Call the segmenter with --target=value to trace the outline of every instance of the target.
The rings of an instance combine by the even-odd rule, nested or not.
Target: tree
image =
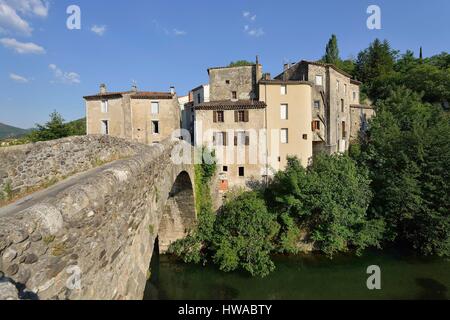
[[[275,266],[270,257],[273,246],[272,242],[278,231],[278,226],[275,220],[275,216],[268,212],[264,200],[258,196],[256,192],[245,192],[234,199],[228,200],[224,205],[216,220],[214,231],[214,238],[213,242],[214,258],[215,263],[218,264],[221,270],[227,272],[242,268],[254,276],[264,277],[274,270]]]
[[[326,63],[337,65],[339,64],[340,60],[337,39],[336,35],[333,34],[330,39],[326,47],[326,52],[322,60]]]
[[[375,246],[379,245],[383,225],[381,220],[369,220],[366,213],[371,198],[370,183],[365,172],[358,169],[355,162],[347,156],[339,155],[330,156],[320,155],[315,158],[312,166],[306,170],[302,168],[297,158],[289,159],[287,169],[277,174],[267,193],[273,210],[279,212],[287,213],[304,229],[308,230],[312,238],[317,244],[319,248],[330,257],[339,252],[346,251],[353,248],[359,253],[368,246]]]
[[[58,112],[54,111],[54,112],[50,114],[50,120],[44,125],[37,124],[37,129],[32,131],[29,136],[29,138],[32,142],[43,141],[47,141],[66,137],[70,135],[70,131],[64,123],[64,119],[62,117]]]
[[[256,63],[245,60],[236,60],[238,61],[234,61],[229,64],[228,67],[233,67],[248,66],[252,66]]]
[[[384,219],[386,226],[384,239],[388,241],[405,242],[423,254],[450,255],[450,148],[450,125],[449,116],[440,108],[422,102],[422,95],[401,87],[391,92],[388,98],[377,102],[377,115],[371,122],[367,137],[362,143],[359,161],[369,169],[374,195],[369,211],[372,218]]]

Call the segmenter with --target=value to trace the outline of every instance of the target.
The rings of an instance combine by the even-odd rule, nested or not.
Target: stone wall
[[[0,148],[0,191],[2,193],[7,184],[10,184],[13,192],[18,193],[24,192],[31,188],[35,188],[41,185],[44,185],[55,179],[59,180],[76,173],[85,171],[100,164],[121,158],[133,156],[144,148],[139,144],[130,144],[124,140],[108,136],[81,136],[77,137],[71,137],[63,139],[19,146]]]
[[[183,176],[183,186],[192,184],[194,177],[192,165],[174,164],[171,158],[172,149],[181,143],[191,150],[183,141],[165,141],[160,145],[144,146],[139,153],[128,159],[116,161],[98,173],[23,211],[0,219],[0,277],[4,276],[20,290],[20,296],[38,299],[142,299],[146,283],[147,272],[157,236],[174,241],[190,229],[190,223],[195,220],[194,193],[187,193],[192,187],[173,189],[178,177]],[[179,216],[174,221],[185,225],[173,225],[177,237],[166,233],[171,231],[160,227],[163,214],[167,205],[173,206],[179,193],[186,205],[177,207]],[[91,141],[95,145],[101,142]]]

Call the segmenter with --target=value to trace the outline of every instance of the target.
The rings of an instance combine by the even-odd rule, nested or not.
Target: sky
[[[296,1],[278,0],[101,0],[0,0],[0,122],[24,128],[31,128],[37,123],[44,123],[52,111],[57,109],[67,121],[84,117],[85,111],[83,96],[98,93],[100,83],[105,83],[109,91],[129,90],[135,81],[140,91],[169,91],[170,86],[174,85],[179,96],[186,95],[190,89],[208,82],[207,68],[226,65],[235,60],[254,60],[258,54],[264,71],[275,75],[281,72],[283,63],[319,59],[323,56],[326,44],[332,33],[337,35],[341,58],[355,57],[376,38],[388,39],[394,48],[403,52],[410,48],[417,53],[422,45],[425,57],[449,50],[450,40],[450,25],[447,19],[450,12],[450,0],[411,1],[403,0],[346,0]],[[381,30],[371,30],[366,26],[368,5],[377,5],[381,10]],[[70,15],[66,12],[70,5],[79,6],[81,15],[81,29],[67,29],[67,21]]]

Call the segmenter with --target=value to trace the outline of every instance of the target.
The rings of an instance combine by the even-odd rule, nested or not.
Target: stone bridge
[[[155,241],[159,239],[160,251],[164,252],[173,241],[184,237],[196,222],[193,165],[173,164],[171,157],[174,147],[187,146],[182,140],[166,141],[159,145],[146,146],[107,136],[86,136],[69,138],[18,147],[0,149],[0,190],[10,189],[14,192],[31,192],[33,186],[50,187],[0,209],[0,277],[15,285],[23,297],[39,299],[142,299]]]

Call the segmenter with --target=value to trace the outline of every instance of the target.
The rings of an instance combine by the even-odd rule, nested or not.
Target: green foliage
[[[307,229],[311,235],[311,239],[317,243],[319,249],[331,257],[338,252],[346,251],[350,248],[354,248],[359,253],[368,246],[378,246],[383,225],[380,220],[369,220],[366,213],[371,197],[367,175],[356,167],[356,163],[347,156],[338,155],[332,156],[320,155],[314,159],[314,163],[309,169],[304,169],[296,158],[289,159],[286,170],[277,174],[267,192],[268,200],[274,211],[286,213],[282,217],[285,225],[292,226],[292,222],[286,219],[286,214],[303,228]],[[295,231],[289,230],[280,236],[283,241],[289,239],[287,248],[292,250],[293,237],[295,240]]]
[[[214,262],[218,264],[221,270],[227,272],[241,268],[254,276],[264,277],[274,270],[275,266],[270,257],[273,246],[272,242],[278,231],[279,227],[275,220],[276,216],[268,212],[264,200],[258,196],[256,192],[245,192],[237,197],[226,202],[216,220],[214,229],[213,248],[215,252],[214,257]]]
[[[228,67],[233,67],[248,66],[252,66],[256,63],[245,60],[236,60],[238,61],[234,61],[229,64]]]
[[[12,183],[9,179],[8,181],[6,181],[5,185],[4,185],[2,198],[3,198],[9,201],[10,200],[12,199],[13,195]]]
[[[405,242],[423,254],[450,255],[450,152],[450,126],[449,115],[440,108],[422,102],[421,95],[403,87],[390,92],[388,99],[378,101],[377,105],[378,115],[371,121],[370,130],[366,140],[362,141],[360,152],[354,154],[360,163],[369,169],[374,196],[369,213],[374,217],[384,219],[386,226],[384,240]]]
[[[66,124],[62,116],[58,112],[54,111],[50,116],[50,120],[44,125],[36,124],[37,128],[33,130],[28,134],[27,139],[33,142],[54,140],[70,136],[79,135],[86,135],[86,122],[85,118],[70,122]]]
[[[340,61],[337,39],[336,35],[333,34],[330,39],[326,47],[326,52],[323,58],[321,59],[326,63],[333,64],[337,66]]]
[[[207,261],[208,249],[213,236],[213,229],[216,216],[212,208],[212,202],[210,188],[211,179],[215,175],[217,168],[214,152],[204,148],[197,150],[199,152],[202,160],[200,164],[195,164],[195,182],[196,208],[198,220],[196,229],[191,232],[186,238],[172,244],[169,249],[169,253],[173,254],[181,258],[185,263],[201,263],[205,264]]]
[[[68,128],[64,125],[64,120],[60,114],[55,111],[50,115],[50,120],[44,125],[37,124],[37,129],[32,131],[29,135],[29,139],[33,142],[46,141],[63,138],[69,136],[69,132]]]

